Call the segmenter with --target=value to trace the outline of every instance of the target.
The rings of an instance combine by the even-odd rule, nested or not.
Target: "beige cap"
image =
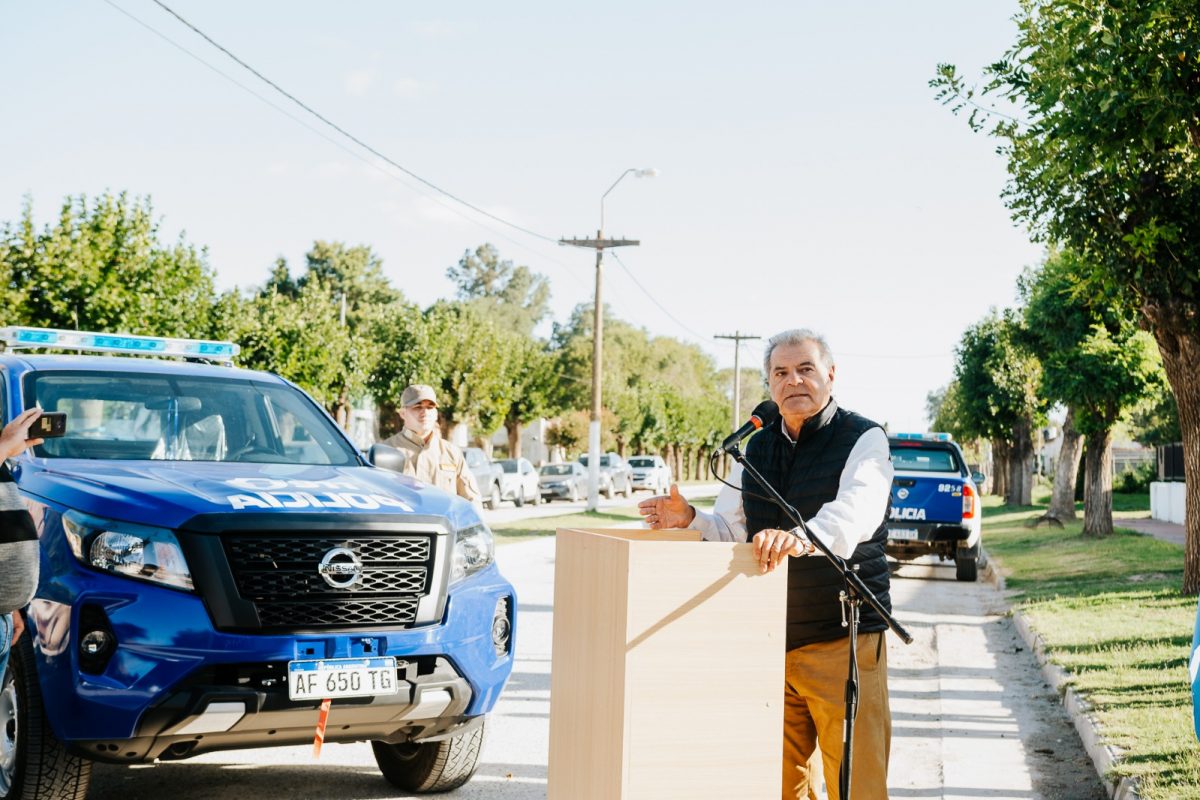
[[[407,387],[403,392],[401,398],[401,406],[406,407],[414,405],[422,401],[428,400],[437,406],[437,400],[433,388],[427,385],[419,384],[414,384]]]

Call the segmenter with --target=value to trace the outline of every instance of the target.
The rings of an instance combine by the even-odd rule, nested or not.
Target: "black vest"
[[[804,423],[794,446],[783,433],[781,421],[758,432],[747,442],[745,457],[806,521],[814,517],[822,506],[836,498],[840,478],[851,450],[864,432],[879,425],[857,414],[841,409],[832,399],[819,414]],[[839,573],[824,555],[788,558],[788,596],[786,646],[788,650],[811,643],[836,639],[849,634],[842,626],[842,608],[838,597],[845,585]],[[887,507],[872,537],[858,546],[847,562],[858,567],[858,573],[866,586],[890,613],[890,577],[885,555]],[[766,495],[747,472],[742,472],[743,503],[750,537],[762,529],[789,530],[795,526],[774,502],[751,495]],[[888,626],[869,605],[861,605],[860,632],[883,631]]]

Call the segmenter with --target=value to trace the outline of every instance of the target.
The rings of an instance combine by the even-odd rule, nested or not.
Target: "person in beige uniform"
[[[385,440],[384,444],[397,448],[406,455],[404,474],[466,499],[479,506],[481,496],[473,475],[467,467],[461,450],[441,436],[438,426],[438,407],[434,390],[428,385],[413,384],[402,392],[400,414],[403,424],[401,431]]]

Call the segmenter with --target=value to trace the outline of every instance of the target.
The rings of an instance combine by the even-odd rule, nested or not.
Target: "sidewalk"
[[[1159,539],[1183,546],[1186,534],[1184,525],[1149,518],[1127,519],[1118,518],[1113,521],[1115,527],[1127,528]]]

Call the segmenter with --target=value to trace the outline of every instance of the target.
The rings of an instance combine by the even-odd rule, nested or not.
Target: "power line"
[[[378,159],[436,192],[475,212],[525,234],[544,241],[559,243],[556,239],[526,228],[485,210],[440,187],[392,159],[317,111],[232,52],[160,0],[151,0],[157,5],[229,58],[280,94],[324,124]],[[232,83],[350,155],[408,186],[400,177],[381,169],[378,164],[367,159],[229,75],[110,0],[104,2]],[[618,263],[638,288],[667,316],[697,340],[703,343],[711,341],[682,322],[665,308],[636,278],[624,263],[613,253]],[[529,251],[566,269],[580,285],[586,285],[570,265],[535,251]],[[523,249],[528,248],[494,229],[481,226]],[[439,204],[474,223],[483,225],[433,197]]]
[[[160,0],[151,0],[157,5],[205,40],[232,60],[301,108],[360,147],[431,189],[480,214],[526,234],[545,241],[556,243],[557,239],[533,231],[485,210],[440,187],[390,158],[320,113],[240,58],[179,14]]]
[[[463,219],[478,226],[517,247],[540,258],[564,268],[574,281],[586,289],[586,284],[573,267],[564,262],[533,249],[447,203],[437,196],[431,195],[412,185],[401,176],[394,173],[311,124],[212,64],[191,50],[175,41],[156,28],[110,0],[103,0],[106,4],[218,75],[357,160],[418,194],[422,195]]]
[[[681,321],[662,305],[637,279],[629,268],[623,262],[615,251],[610,253],[613,258],[633,282],[657,308],[683,330],[702,343],[708,343],[710,340]]]

